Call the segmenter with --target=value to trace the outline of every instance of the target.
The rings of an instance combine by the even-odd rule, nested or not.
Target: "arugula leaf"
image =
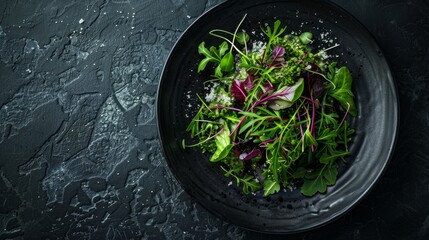
[[[318,144],[318,143],[314,137],[312,135],[309,129],[307,129],[304,134],[306,142],[310,142],[312,145],[317,146]]]
[[[336,87],[329,92],[329,95],[336,99],[344,109],[349,109],[349,112],[351,116],[356,116],[357,114],[357,110],[354,101],[354,96],[351,90],[352,82],[352,77],[350,72],[348,68],[344,66],[339,69],[336,72],[332,80]]]
[[[300,168],[296,169],[292,175],[292,177],[297,179],[298,178],[303,178],[307,172],[307,169],[303,167],[298,167]]]
[[[268,179],[266,179],[264,183],[264,196],[272,195],[273,194],[279,191],[280,191],[280,184],[278,182]]]
[[[222,70],[219,64],[215,69],[215,77],[222,78],[223,76]]]
[[[334,162],[337,158],[346,156],[350,153],[346,151],[332,151],[328,154],[327,152],[323,153],[319,160],[320,163],[325,164],[329,164]]]
[[[225,158],[229,153],[233,146],[233,144],[231,144],[230,138],[229,136],[230,132],[227,126],[225,124],[224,128],[221,133],[216,136],[215,139],[215,143],[217,148],[214,154],[211,156],[210,161],[212,162],[216,162],[221,160]]]
[[[267,49],[266,53],[270,51],[272,43],[276,41],[279,37],[286,29],[286,27],[282,28],[280,28],[281,22],[280,20],[276,20],[274,23],[273,29],[269,26],[266,27],[266,30],[265,30],[261,28],[262,32],[267,36],[269,37],[268,44],[267,42],[266,49]]]
[[[219,57],[223,56],[225,53],[229,48],[228,43],[224,41],[223,41],[219,47],[219,52],[218,50],[219,54]]]
[[[323,165],[323,167],[314,172],[307,173],[304,179],[304,183],[301,188],[301,193],[306,196],[312,196],[318,192],[321,193],[325,193],[328,186],[335,184],[338,173],[338,164],[334,163],[330,165]]]
[[[230,53],[225,54],[228,49],[229,49],[227,41],[223,41],[220,45],[218,49],[212,45],[209,50],[205,45],[204,41],[199,44],[198,49],[199,54],[206,57],[200,61],[198,67],[198,73],[204,70],[209,62],[213,63],[218,64],[215,70],[215,76],[221,78],[223,75],[222,71],[229,72],[232,64],[232,68],[234,70],[234,61],[232,54]],[[232,63],[231,62],[231,56],[232,58]]]
[[[325,169],[323,174],[325,181],[325,182],[328,186],[333,185],[337,182],[336,181],[338,173],[338,166],[337,164],[333,164],[326,168]]]
[[[204,70],[206,66],[209,62],[213,62],[213,59],[211,58],[203,58],[205,59],[201,60],[198,66],[198,72],[200,72]]]
[[[246,194],[248,194],[252,192],[255,192],[261,189],[261,187],[260,183],[256,182],[256,181],[252,175],[249,175],[239,180],[242,184],[243,182],[243,192]]]

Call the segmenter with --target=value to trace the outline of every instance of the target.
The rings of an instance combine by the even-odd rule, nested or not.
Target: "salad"
[[[198,72],[208,71],[214,77],[204,82],[208,91],[202,96],[197,94],[195,98],[200,107],[190,122],[186,130],[190,133],[191,142],[182,141],[183,148],[196,148],[209,155],[210,161],[224,171],[225,176],[233,178],[245,194],[261,191],[265,197],[292,187],[299,187],[302,194],[306,196],[312,196],[317,193],[325,193],[328,186],[336,184],[339,164],[346,163],[345,157],[349,155],[348,145],[354,132],[349,123],[349,118],[357,115],[352,88],[352,77],[348,68],[329,61],[326,53],[329,49],[315,51],[312,46],[313,35],[310,31],[300,34],[286,33],[286,27],[277,19],[272,26],[259,27],[265,37],[265,41],[251,40],[248,33],[239,30],[245,16],[233,32],[217,29],[210,31],[211,36],[222,39],[219,46],[206,46],[205,42],[199,43],[198,52],[202,57],[198,67]]]

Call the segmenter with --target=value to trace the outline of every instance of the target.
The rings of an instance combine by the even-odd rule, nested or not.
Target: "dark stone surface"
[[[182,32],[202,13],[223,0],[144,0],[26,1],[4,0],[0,2],[0,239],[257,239],[403,239],[429,239],[429,161],[427,143],[429,139],[429,74],[427,70],[429,63],[429,3],[424,0],[401,1],[397,0],[333,0],[363,23],[374,36],[389,61],[398,87],[401,107],[401,126],[395,154],[386,172],[375,188],[359,205],[335,222],[310,232],[288,236],[269,236],[246,231],[215,218],[183,191],[171,174],[162,155],[156,129],[155,110],[155,96],[160,74],[168,53]]]

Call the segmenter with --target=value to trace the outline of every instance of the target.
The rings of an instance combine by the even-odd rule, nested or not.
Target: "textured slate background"
[[[0,4],[0,239],[241,239],[265,239],[266,235],[246,231],[215,218],[204,210],[183,191],[171,174],[162,156],[156,130],[155,107],[155,96],[160,73],[169,51],[182,32],[201,14],[224,0],[96,0],[72,1],[2,0]],[[429,161],[427,144],[429,140],[429,74],[427,70],[429,63],[429,5],[427,1],[373,0],[333,0],[360,20],[376,38],[391,66],[398,87],[401,104],[401,126],[396,152],[385,174],[374,190],[356,207],[342,218],[324,227],[310,232],[286,237],[290,239],[429,239]],[[268,236],[273,239],[284,239],[285,236]]]

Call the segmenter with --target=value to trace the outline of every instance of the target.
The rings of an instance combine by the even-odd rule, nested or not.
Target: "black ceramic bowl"
[[[157,115],[159,134],[166,159],[171,170],[184,189],[209,211],[221,218],[242,227],[256,231],[275,233],[290,233],[308,230],[324,224],[336,218],[354,206],[369,192],[381,175],[391,157],[397,133],[398,115],[398,105],[395,86],[387,63],[376,43],[366,29],[349,14],[335,5],[319,1],[241,0],[243,1],[228,1],[215,7],[196,20],[183,34],[174,47],[169,56],[162,74],[157,97]],[[312,197],[304,197],[298,190],[279,193],[265,199],[261,194],[253,195],[243,195],[241,189],[234,185],[228,186],[233,179],[226,178],[218,165],[209,162],[208,157],[199,152],[197,148],[182,150],[181,143],[182,139],[189,139],[189,135],[185,130],[197,108],[196,93],[203,93],[203,81],[209,79],[208,74],[197,74],[197,65],[201,58],[197,51],[198,44],[204,40],[207,45],[218,44],[219,40],[209,36],[208,31],[218,28],[233,31],[245,13],[247,17],[242,26],[254,38],[252,31],[259,32],[259,26],[266,23],[272,24],[275,19],[279,19],[288,26],[287,32],[312,31],[315,39],[313,46],[318,49],[331,46],[336,43],[341,45],[329,52],[337,57],[338,64],[348,66],[352,73],[354,80],[353,90],[356,95],[358,116],[352,120],[352,126],[357,130],[350,147],[351,155],[346,166],[340,170],[339,177],[336,184],[328,189],[326,194],[317,194]]]

